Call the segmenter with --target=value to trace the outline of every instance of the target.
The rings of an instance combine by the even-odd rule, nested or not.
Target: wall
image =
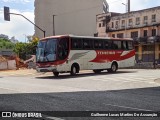
[[[16,61],[14,60],[10,60],[5,62],[0,62],[0,70],[9,70],[7,69],[11,70],[15,70],[16,68]]]
[[[93,36],[96,31],[96,15],[103,12],[103,0],[35,0],[35,23],[46,31],[46,36],[52,36],[53,34],[53,15],[56,15],[54,19],[55,27],[55,31],[56,35],[67,34],[81,35],[86,36],[86,35],[91,36]],[[35,29],[35,35],[41,38],[42,36],[43,38],[43,32],[42,32],[36,28]]]

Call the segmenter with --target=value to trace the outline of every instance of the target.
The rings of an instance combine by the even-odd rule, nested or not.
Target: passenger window
[[[88,39],[84,39],[83,42],[83,48],[86,49],[93,49],[93,40]]]
[[[80,38],[72,38],[72,49],[82,49],[82,39]]]
[[[127,41],[122,41],[122,48],[123,50],[127,50]]]
[[[131,41],[127,41],[128,49],[129,50],[130,50],[134,49],[133,42]]]
[[[120,50],[121,48],[121,41],[113,41],[113,48],[117,50]]]
[[[97,40],[95,40],[94,43],[94,48],[97,49],[103,49],[103,41]]]
[[[104,44],[104,48],[107,49],[112,49],[112,41],[105,41]]]

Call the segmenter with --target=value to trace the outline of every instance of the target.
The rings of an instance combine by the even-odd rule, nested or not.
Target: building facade
[[[39,26],[41,28],[46,31],[46,36],[58,35],[67,34],[81,35],[85,36],[85,35],[89,36],[93,36],[96,32],[96,15],[99,13],[107,13],[108,11],[108,5],[106,1],[107,0],[35,0],[35,24]],[[39,38],[43,37],[43,32],[36,28],[35,29],[35,36],[39,37]]]
[[[139,62],[149,62],[160,63],[160,13],[160,7],[156,7],[152,8],[136,11],[131,12],[117,15],[115,16],[111,14],[103,14],[97,15],[97,26],[98,36],[106,36],[118,38],[133,38],[134,40],[136,51],[136,61]],[[102,17],[106,19],[102,20],[101,19]]]

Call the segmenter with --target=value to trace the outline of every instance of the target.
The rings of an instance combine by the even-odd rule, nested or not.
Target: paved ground
[[[68,74],[62,75],[58,78],[53,77],[52,73],[42,74],[37,73],[33,70],[23,70],[19,71],[0,72],[0,110],[8,111],[72,111],[160,111],[160,103],[159,105],[160,97],[160,86],[159,82],[160,74],[160,70],[120,70],[115,74],[104,73],[100,74],[95,74],[90,71],[83,71],[78,75],[73,77]],[[59,118],[66,120],[78,120],[76,119],[86,120],[84,119],[90,120],[94,119],[99,120],[113,120],[115,119],[120,120],[124,119],[129,120],[136,120],[137,118],[99,118]],[[139,118],[137,120],[157,120],[160,118]],[[48,114],[46,115],[45,119],[55,119]]]

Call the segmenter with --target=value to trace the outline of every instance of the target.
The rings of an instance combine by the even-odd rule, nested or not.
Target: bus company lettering
[[[104,51],[100,51],[96,53],[98,53],[98,55],[115,55],[117,53],[114,51],[108,51],[102,52]]]

